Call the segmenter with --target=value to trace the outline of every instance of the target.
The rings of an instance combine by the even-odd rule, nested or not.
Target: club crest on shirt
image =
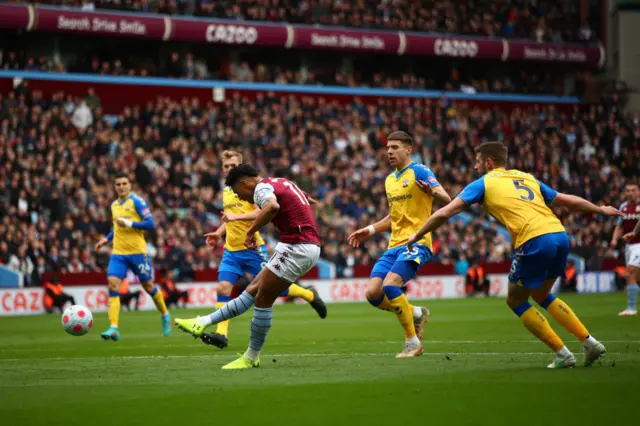
[[[130,206],[128,205],[127,205],[124,207],[125,211],[129,211],[130,210]]]
[[[403,182],[403,188],[404,188],[408,187],[409,183],[408,179],[405,179]]]

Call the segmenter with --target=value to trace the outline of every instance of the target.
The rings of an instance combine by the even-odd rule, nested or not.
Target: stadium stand
[[[596,37],[587,22],[580,22],[578,2],[567,0],[557,1],[497,0],[389,0],[381,1],[365,0],[354,2],[339,0],[247,0],[234,1],[188,0],[183,1],[151,0],[44,0],[30,3],[80,7],[87,11],[105,9],[176,15],[190,15],[248,21],[263,21],[353,27],[375,29],[398,29],[408,31],[433,32],[490,36],[530,38],[540,41],[593,41]]]
[[[429,164],[445,187],[454,195],[474,176],[472,147],[481,140],[498,139],[508,143],[513,153],[511,166],[532,171],[554,187],[579,194],[597,202],[616,203],[625,179],[634,175],[639,158],[640,120],[621,113],[614,99],[581,112],[564,113],[551,106],[485,110],[452,103],[447,99],[365,105],[356,101],[346,106],[333,102],[273,98],[260,93],[254,102],[242,97],[219,105],[163,100],[141,107],[125,108],[116,119],[103,115],[97,95],[88,93],[84,100],[59,93],[50,100],[22,85],[1,99],[0,124],[0,205],[3,263],[19,265],[28,274],[27,283],[37,283],[42,272],[51,270],[78,271],[103,269],[106,261],[90,251],[98,236],[109,231],[108,203],[115,198],[110,177],[117,169],[132,172],[141,191],[151,204],[158,228],[149,241],[155,267],[178,269],[180,280],[189,280],[195,270],[216,267],[221,252],[208,251],[201,235],[219,225],[221,177],[216,153],[234,143],[247,154],[247,159],[269,175],[288,176],[323,202],[317,218],[326,238],[325,257],[343,271],[356,264],[369,264],[384,248],[384,238],[358,252],[346,249],[346,235],[386,208],[382,183],[387,171],[383,136],[395,127],[411,129],[419,146],[414,159]],[[467,224],[454,222],[436,233],[436,260],[452,264],[464,257],[496,262],[509,258],[509,244],[492,228],[483,230],[485,217],[477,211],[477,218]],[[608,241],[613,223],[580,216],[568,216],[564,219],[573,237],[574,248],[588,255]]]

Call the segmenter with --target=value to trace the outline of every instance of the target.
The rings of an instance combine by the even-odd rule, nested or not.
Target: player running
[[[611,242],[611,247],[616,248],[620,237],[624,235],[624,240],[626,244],[625,251],[625,256],[626,266],[625,273],[628,302],[627,308],[618,314],[620,316],[633,316],[637,315],[637,299],[639,290],[638,279],[640,272],[640,231],[640,219],[640,191],[637,184],[631,183],[626,185],[625,190],[625,197],[626,201],[622,203],[620,210],[624,216],[619,218]]]
[[[209,246],[214,248],[226,232],[224,252],[218,272],[217,298],[216,309],[220,308],[230,301],[233,287],[239,283],[241,277],[246,273],[256,277],[268,260],[268,255],[266,246],[259,232],[255,233],[257,248],[249,250],[245,245],[246,232],[251,227],[252,221],[258,217],[260,210],[253,203],[242,200],[228,186],[223,189],[223,225],[214,232],[205,235]],[[282,296],[299,297],[308,302],[316,311],[321,318],[326,318],[327,314],[326,306],[315,289],[306,289],[294,283],[283,292]],[[216,346],[223,350],[228,344],[228,320],[217,323],[216,333],[204,333],[200,336],[203,342]],[[223,171],[226,178],[230,170],[242,163],[242,154],[229,150],[222,153]]]
[[[110,327],[100,335],[105,340],[119,340],[120,288],[121,282],[129,268],[138,276],[144,290],[151,296],[162,318],[163,336],[169,336],[171,332],[170,315],[166,307],[162,293],[152,282],[152,268],[148,257],[144,230],[155,230],[155,224],[151,213],[145,201],[133,193],[131,183],[126,173],[119,173],[115,179],[115,187],[118,199],[111,204],[111,210],[114,230],[96,244],[95,249],[97,251],[113,240],[113,249],[107,271],[109,294],[108,316],[110,323]]]
[[[428,167],[414,163],[410,159],[413,143],[411,136],[405,132],[397,131],[387,136],[387,148],[389,162],[396,170],[387,177],[385,184],[387,197],[390,208],[390,214],[380,221],[356,231],[347,238],[351,246],[356,247],[375,233],[392,231],[387,250],[374,266],[366,291],[367,300],[375,307],[395,313],[405,332],[405,344],[403,349],[395,358],[408,358],[421,355],[424,349],[422,342],[425,324],[428,320],[429,312],[426,308],[411,305],[402,291],[402,286],[415,277],[418,270],[432,258],[432,240],[430,234],[426,235],[410,250],[406,247],[407,238],[431,215],[433,198],[443,204],[449,203],[451,199]]]
[[[244,244],[247,248],[254,249],[258,246],[257,231],[271,221],[280,233],[280,241],[275,248],[275,252],[266,265],[242,294],[208,316],[185,320],[175,320],[179,327],[195,336],[200,336],[207,326],[231,319],[244,313],[255,304],[254,315],[251,323],[249,348],[240,358],[222,367],[224,369],[246,369],[260,366],[259,356],[272,322],[272,307],[275,301],[289,286],[312,268],[320,256],[320,243],[315,219],[311,206],[315,201],[298,188],[294,183],[282,178],[260,178],[256,169],[249,164],[242,164],[229,171],[225,183],[242,201],[257,204],[260,209],[257,217],[246,231]]]
[[[620,212],[612,206],[599,207],[580,197],[559,193],[537,180],[532,175],[516,170],[506,170],[508,155],[506,146],[499,142],[486,142],[476,148],[476,169],[485,175],[468,185],[456,199],[429,218],[420,230],[409,238],[409,248],[427,233],[434,231],[451,217],[475,203],[482,203],[485,210],[508,229],[513,240],[514,252],[509,278],[507,304],[522,321],[527,329],[556,353],[555,359],[547,368],[570,368],[576,366],[576,359],[540,312],[529,303],[530,296],[568,331],[577,337],[584,344],[584,365],[589,366],[606,353],[605,347],[590,334],[569,306],[551,293],[552,286],[558,277],[563,277],[570,248],[569,237],[560,221],[548,206],[552,204],[566,207],[570,209],[609,216],[621,216]]]

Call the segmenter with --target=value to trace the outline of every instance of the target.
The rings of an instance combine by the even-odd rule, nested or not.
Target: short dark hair
[[[395,131],[393,132],[387,136],[387,142],[392,141],[399,141],[405,144],[412,146],[413,144],[413,138],[407,132],[401,131]]]
[[[230,187],[234,185],[241,179],[247,177],[257,177],[259,174],[255,168],[249,164],[243,163],[232,169],[230,171],[226,178],[225,183],[226,186]]]
[[[128,178],[126,179],[130,180],[128,174],[124,172],[117,172],[114,178],[114,181],[118,179],[124,178]]]
[[[508,149],[503,143],[496,141],[490,142],[485,142],[481,144],[474,149],[475,153],[480,153],[483,158],[488,159],[492,159],[494,163],[498,166],[504,166],[507,164],[508,154]]]

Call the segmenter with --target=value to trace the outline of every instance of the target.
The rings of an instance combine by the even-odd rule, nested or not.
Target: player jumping
[[[260,366],[259,356],[272,322],[272,307],[275,301],[289,286],[312,268],[320,256],[320,243],[315,219],[311,206],[315,201],[298,188],[294,183],[282,178],[260,178],[256,169],[249,164],[242,164],[229,171],[225,183],[244,202],[257,204],[260,209],[257,217],[246,231],[244,244],[247,248],[254,249],[258,246],[257,231],[271,221],[280,233],[280,240],[271,259],[242,294],[208,316],[185,320],[175,320],[179,327],[195,336],[199,336],[207,326],[221,323],[244,313],[255,304],[254,315],[251,323],[249,347],[243,356],[221,368],[224,369],[246,369]]]
[[[509,278],[507,304],[521,320],[529,331],[556,353],[555,359],[547,368],[570,368],[576,366],[576,359],[540,312],[528,302],[531,297],[568,331],[574,335],[584,344],[584,365],[589,366],[606,353],[605,346],[593,338],[569,306],[551,293],[552,286],[558,277],[563,277],[570,248],[570,241],[565,229],[548,205],[553,204],[574,210],[610,216],[621,216],[620,211],[607,205],[599,207],[580,197],[559,193],[537,180],[532,175],[516,170],[506,170],[508,156],[506,146],[499,142],[486,142],[476,148],[476,169],[485,175],[468,185],[456,199],[429,218],[420,230],[409,238],[409,248],[426,234],[433,231],[472,204],[482,203],[485,210],[508,229],[513,240],[514,252]]]
[[[244,245],[247,231],[261,211],[251,202],[242,201],[228,186],[223,189],[223,224],[215,232],[206,234],[208,246],[214,248],[226,232],[224,252],[218,272],[217,298],[216,309],[220,308],[230,301],[233,287],[239,283],[241,277],[246,273],[255,277],[262,269],[268,260],[268,255],[266,246],[259,232],[255,233],[257,248],[248,250]],[[321,318],[325,318],[327,314],[326,306],[315,289],[306,289],[294,283],[281,296],[299,297],[308,302],[316,311]],[[228,320],[217,323],[216,333],[204,333],[200,336],[203,342],[216,346],[222,349],[228,345]],[[225,151],[222,153],[223,171],[226,178],[230,170],[242,163],[242,155],[235,151]]]
[[[637,184],[630,183],[625,186],[625,197],[626,201],[621,205],[620,210],[624,216],[619,218],[611,242],[611,246],[615,248],[620,238],[623,234],[626,245],[625,250],[625,256],[626,266],[625,273],[628,302],[627,308],[618,314],[621,316],[633,316],[637,315],[637,301],[639,289],[638,282],[638,278],[640,274],[640,231],[640,211],[640,191]]]
[[[376,233],[391,231],[388,249],[374,265],[366,291],[367,300],[375,307],[395,313],[405,331],[405,344],[403,350],[395,358],[407,358],[421,355],[424,349],[422,342],[424,327],[430,313],[425,307],[411,306],[402,290],[402,286],[416,276],[417,270],[432,258],[432,245],[431,234],[427,234],[410,251],[406,246],[407,239],[431,215],[433,198],[444,205],[451,201],[450,197],[438,182],[430,169],[426,166],[413,163],[410,158],[413,142],[411,136],[405,132],[397,131],[387,136],[387,148],[389,162],[396,170],[386,178],[385,187],[390,210],[390,214],[380,221],[356,231],[348,237],[351,247],[357,247],[365,240]]]
[[[131,183],[126,173],[119,173],[115,179],[115,187],[118,199],[111,204],[114,230],[96,244],[95,249],[97,251],[113,240],[113,249],[107,272],[109,292],[108,316],[110,323],[110,327],[100,335],[105,340],[119,340],[120,289],[121,281],[126,275],[128,269],[132,270],[138,277],[144,289],[152,298],[162,317],[163,336],[169,336],[171,332],[170,315],[166,307],[162,293],[152,282],[151,267],[144,236],[144,230],[155,230],[155,224],[151,213],[145,201],[131,192]]]

